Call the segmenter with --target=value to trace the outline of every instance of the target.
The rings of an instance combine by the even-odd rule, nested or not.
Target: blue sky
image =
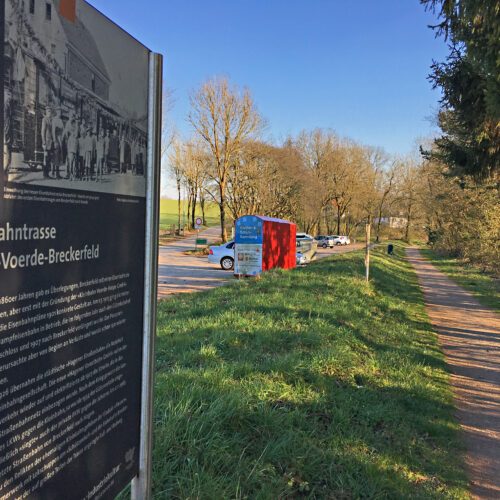
[[[189,107],[188,93],[210,76],[227,75],[232,82],[249,88],[261,113],[268,122],[266,138],[279,141],[302,130],[318,127],[328,128],[363,143],[382,147],[392,154],[404,154],[412,150],[416,139],[431,134],[435,129],[430,120],[436,113],[439,95],[426,79],[432,59],[444,60],[447,46],[426,27],[435,21],[416,0],[152,0],[141,2],[134,0],[91,0],[92,4],[153,50],[165,54],[165,84],[174,91],[174,104],[170,116],[181,133],[188,135],[190,131],[186,118]]]

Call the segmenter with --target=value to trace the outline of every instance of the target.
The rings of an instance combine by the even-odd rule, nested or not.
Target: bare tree
[[[206,155],[202,144],[195,139],[185,144],[185,156],[184,179],[186,188],[188,195],[188,203],[190,207],[190,215],[187,216],[190,221],[190,227],[194,229],[195,223],[197,202],[200,192],[204,191],[204,184],[207,175],[205,159]]]
[[[375,222],[375,229],[376,241],[379,242],[382,221],[384,213],[390,206],[395,199],[391,199],[391,195],[393,195],[398,182],[400,181],[402,164],[401,161],[395,160],[389,163],[389,158],[381,149],[374,149],[370,155],[370,159],[375,175],[375,185],[377,201],[376,205]]]
[[[295,218],[297,214],[297,207],[300,203],[300,192],[303,179],[301,175],[301,162],[296,150],[288,143],[281,147],[255,141],[247,141],[238,155],[235,168],[230,169],[228,181],[228,208],[234,220],[242,215],[258,213],[269,216],[281,218]]]
[[[161,157],[162,173],[168,174],[164,177],[169,177],[171,173],[175,181],[178,194],[178,227],[180,230],[181,218],[180,214],[181,212],[181,174],[178,168],[179,164],[175,162],[175,148],[178,141],[178,135],[170,119],[170,112],[174,104],[173,91],[167,87],[163,91],[162,134]]]
[[[296,144],[303,160],[303,185],[300,216],[301,226],[307,231],[321,230],[324,223],[328,232],[335,226],[337,234],[341,234],[343,224],[346,235],[365,220],[367,209],[371,216],[374,198],[373,177],[374,168],[369,158],[369,149],[348,139],[340,139],[331,132],[318,129],[311,132],[302,132],[297,139]]]
[[[227,186],[230,169],[235,167],[236,158],[241,149],[244,142],[256,136],[262,124],[261,118],[256,109],[249,91],[245,89],[241,91],[236,87],[231,86],[226,78],[216,78],[203,83],[199,89],[191,96],[191,111],[188,118],[191,124],[198,135],[205,143],[209,150],[213,161],[213,170],[210,175],[217,187],[218,193],[217,201],[220,213],[221,237],[223,241],[227,241],[226,222]]]
[[[426,181],[425,177],[422,174],[422,163],[417,162],[414,158],[409,157],[402,161],[401,170],[401,181],[399,184],[396,202],[405,220],[404,239],[409,242],[411,238],[411,231],[412,227],[416,226],[422,217],[422,207],[420,203],[422,188]]]
[[[174,103],[173,92],[170,88],[165,88],[163,91],[162,125],[162,139],[161,154],[162,160],[167,158],[168,153],[169,149],[173,143],[177,135],[175,128],[171,122],[170,117],[170,112],[172,109]]]
[[[178,223],[177,221],[178,228],[180,231],[181,223],[181,190],[183,178],[183,146],[178,137],[174,136],[172,142],[170,153],[168,155],[168,160],[169,170],[175,180],[178,197],[177,202],[177,215]]]
[[[316,129],[310,132],[304,131],[297,137],[296,146],[300,153],[304,167],[305,179],[302,219],[303,228],[307,231],[316,231],[320,223],[322,211],[333,201],[333,194],[331,188],[331,175],[337,158],[335,158],[337,138],[330,132],[326,132],[320,129]]]

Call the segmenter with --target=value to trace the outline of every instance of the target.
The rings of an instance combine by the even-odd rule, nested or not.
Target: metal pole
[[[142,371],[140,453],[139,460],[139,475],[132,480],[131,495],[131,500],[146,500],[151,499],[152,468],[153,416],[153,399],[156,325],[157,287],[160,180],[162,108],[162,72],[163,60],[161,55],[151,53],[149,63],[148,136],[148,166],[146,204],[146,243],[144,316],[143,364]]]

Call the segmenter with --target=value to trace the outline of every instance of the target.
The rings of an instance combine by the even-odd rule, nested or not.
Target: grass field
[[[178,211],[177,200],[162,198],[160,201],[160,229],[165,229],[178,224]],[[219,211],[217,205],[213,203],[206,203],[206,218],[207,226],[216,226],[219,222]],[[187,212],[187,202],[182,200],[181,213],[181,225],[183,221],[187,224],[186,214]],[[198,203],[197,207],[196,216],[201,216],[201,210]]]
[[[441,256],[429,249],[421,249],[422,254],[431,261],[438,268],[459,284],[474,294],[479,301],[484,305],[490,307],[500,313],[500,280],[492,277],[473,266],[465,264],[454,258]]]
[[[414,272],[402,257],[402,247],[397,247],[393,259],[376,250],[372,258],[372,282],[368,287],[363,281],[362,253],[358,252],[316,262],[306,268],[266,273],[261,280],[243,280],[205,293],[183,296],[162,302],[159,307],[157,369],[155,407],[154,498],[230,499],[333,498],[467,498],[467,485],[449,381],[443,357],[427,319]]]

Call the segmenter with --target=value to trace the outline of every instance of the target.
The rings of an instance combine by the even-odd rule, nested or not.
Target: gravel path
[[[407,249],[408,258],[415,268],[425,296],[427,311],[434,328],[439,333],[439,339],[452,374],[451,379],[457,407],[457,416],[463,430],[464,441],[466,446],[466,459],[473,498],[500,499],[500,316],[493,311],[483,306],[470,294],[433,266],[430,262],[423,258],[417,249]]]

